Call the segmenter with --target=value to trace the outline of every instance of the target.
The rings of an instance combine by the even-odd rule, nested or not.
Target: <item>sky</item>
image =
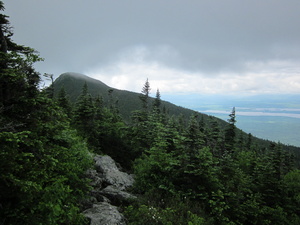
[[[294,0],[196,0],[90,0],[3,0],[6,9],[3,13],[10,17],[11,24],[14,28],[13,41],[36,49],[45,60],[34,66],[42,74],[52,74],[56,77],[65,72],[78,72],[100,80],[111,87],[140,92],[148,77],[154,95],[158,87],[161,93],[174,94],[182,93],[247,95],[266,94],[300,94],[300,0]]]

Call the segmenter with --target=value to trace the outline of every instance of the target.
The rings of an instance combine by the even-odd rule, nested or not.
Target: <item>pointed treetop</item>
[[[234,125],[237,121],[236,120],[236,116],[235,107],[233,107],[232,111],[229,115],[230,118],[227,120],[229,123]]]
[[[155,108],[159,111],[161,110],[159,110],[161,103],[161,96],[159,90],[160,89],[157,89],[156,96],[156,97],[153,104],[154,108]]]
[[[150,89],[151,91],[149,80],[148,82],[148,77],[147,79],[142,90],[142,93],[148,97],[150,94]]]

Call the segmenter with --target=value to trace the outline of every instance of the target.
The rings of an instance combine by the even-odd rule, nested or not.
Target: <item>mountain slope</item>
[[[131,115],[133,111],[141,109],[142,105],[139,97],[141,94],[129,91],[116,89],[109,86],[98,80],[94,79],[82,74],[69,72],[61,74],[53,83],[54,91],[54,96],[58,96],[57,95],[63,86],[71,102],[75,103],[81,92],[83,86],[86,81],[89,93],[94,97],[101,96],[103,99],[105,105],[114,104],[118,107],[119,112],[122,118],[129,124],[131,120]],[[203,116],[205,123],[209,124],[210,118],[208,115],[191,110],[183,107],[177,106],[171,103],[166,101],[162,101],[161,107],[165,109],[166,113],[171,116],[181,116],[186,124],[192,114],[196,113]],[[272,142],[267,140],[264,140],[259,138],[253,137],[254,141],[262,148],[268,148]],[[292,146],[286,145],[282,145],[283,149],[294,152],[300,160],[300,148]],[[213,118],[219,125],[223,129],[227,126],[227,122],[218,118],[214,117]],[[248,134],[237,128],[238,132],[238,137],[242,135],[244,139],[247,139]],[[109,92],[111,93],[111,97],[109,96]],[[155,99],[151,98],[152,102]]]
[[[116,103],[121,115],[125,121],[130,121],[131,113],[133,111],[141,109],[141,103],[139,97],[141,94],[129,91],[116,89],[108,86],[102,82],[98,80],[94,79],[82,74],[76,73],[72,73],[68,72],[61,75],[55,80],[54,85],[54,94],[56,97],[62,87],[64,87],[65,91],[69,96],[71,102],[74,103],[80,94],[83,86],[85,82],[87,83],[89,92],[93,97],[102,96],[104,103],[109,104],[110,99],[108,91],[112,91],[113,102]],[[181,113],[185,118],[189,118],[195,111],[184,108],[162,100],[162,107],[165,107],[167,113],[171,115],[175,115],[179,116]],[[203,116],[207,117],[204,113]],[[153,100],[153,98],[150,99]]]

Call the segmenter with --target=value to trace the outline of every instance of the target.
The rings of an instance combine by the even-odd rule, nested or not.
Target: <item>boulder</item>
[[[121,171],[120,171],[115,162],[111,157],[107,155],[103,156],[98,155],[94,157],[95,163],[95,167],[98,172],[102,174],[104,179],[107,184],[113,185],[121,190],[124,190],[129,187],[133,185],[134,180],[133,176]]]
[[[91,196],[95,198],[98,202],[104,202],[111,203],[111,200],[103,195],[102,190],[92,190],[90,193]]]
[[[90,185],[94,188],[101,188],[104,184],[103,185],[104,181],[103,175],[99,173],[96,170],[90,169],[86,171],[86,177],[90,179],[91,179],[91,181]]]
[[[83,213],[87,219],[88,218],[90,221],[90,225],[125,225],[125,219],[123,215],[119,212],[116,206],[113,206],[106,202],[101,202],[103,203],[98,203],[93,205],[93,207],[84,211]]]
[[[102,190],[101,189],[100,193],[105,196],[109,199],[110,199],[113,204],[120,204],[124,202],[130,202],[130,200],[136,199],[136,196],[133,195],[127,192],[119,190],[119,189],[112,185],[108,186]]]
[[[103,156],[97,155],[94,157],[95,165],[95,169],[87,170],[86,175],[91,181],[91,185],[93,188],[90,193],[90,197],[86,199],[81,203],[85,210],[83,212],[84,216],[89,219],[91,225],[121,225],[126,224],[124,216],[120,213],[117,206],[136,198],[135,196],[127,192],[126,193],[126,189],[132,186],[134,181],[133,176],[121,171],[113,159],[109,156]]]

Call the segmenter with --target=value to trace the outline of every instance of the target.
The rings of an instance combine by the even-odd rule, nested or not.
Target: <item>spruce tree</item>
[[[69,99],[68,98],[66,93],[64,87],[62,87],[59,92],[57,97],[57,101],[58,105],[62,108],[65,114],[67,114],[69,118],[71,118],[72,112],[72,107]]]
[[[208,130],[207,129],[206,141],[207,139],[207,144],[210,148],[215,156],[220,157],[222,154],[221,148],[221,144],[224,138],[222,136],[221,130],[218,123],[214,117],[210,116],[209,118],[209,122],[210,126]]]
[[[235,124],[236,122],[235,107],[233,107],[232,111],[229,115],[230,118],[226,121],[228,121],[228,126],[226,130],[225,131],[225,147],[226,151],[230,153],[234,152],[234,148],[236,136],[236,129]]]
[[[30,123],[33,121],[29,121],[30,114],[38,108],[32,106],[37,99],[38,91],[38,86],[40,79],[39,74],[33,67],[34,63],[42,60],[34,49],[16,44],[11,38],[13,34],[7,15],[0,14],[0,107],[2,110],[2,115],[7,122],[10,123],[10,128],[13,129]],[[4,6],[2,2],[0,2],[0,10],[4,10]],[[18,113],[20,109],[23,113],[22,114]]]
[[[94,118],[95,112],[94,103],[92,97],[89,93],[88,90],[88,86],[86,82],[85,82],[82,88],[82,90],[80,96],[79,96],[75,105],[74,118],[74,122],[75,126],[81,134],[85,137],[87,137],[92,133],[93,129]]]
[[[204,137],[202,132],[200,131],[198,119],[198,115],[196,114],[195,114],[191,116],[188,126],[184,135],[186,139],[185,140],[185,144],[187,148],[186,151],[188,153],[189,157],[194,157],[201,148],[202,146],[203,148],[204,141]]]
[[[147,112],[149,108],[149,100],[150,96],[149,98],[151,87],[150,89],[150,84],[148,80],[148,77],[142,89],[142,95],[139,96],[139,97],[142,102],[142,106],[143,110]]]
[[[156,96],[154,100],[153,105],[154,110],[158,112],[159,113],[160,113],[161,99],[161,97],[159,89],[157,89]]]

